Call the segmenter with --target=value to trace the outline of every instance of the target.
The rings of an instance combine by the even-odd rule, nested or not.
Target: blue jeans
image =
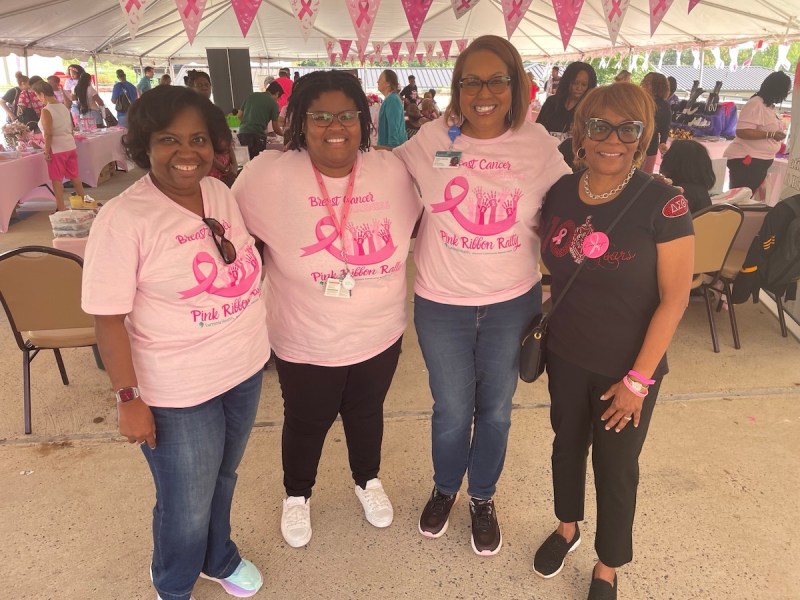
[[[189,600],[193,587],[201,572],[218,579],[231,576],[241,560],[237,547],[231,539],[230,513],[237,476],[236,471],[244,453],[257,410],[262,382],[261,371],[226,392],[199,405],[187,408],[167,408],[151,407],[156,427],[156,447],[153,451],[145,444],[142,449],[153,476],[156,490],[156,502],[153,512],[154,553],[152,563],[152,575],[155,588],[163,600]]]
[[[117,117],[119,126],[126,127],[127,127],[127,112],[116,112]]]
[[[414,319],[419,342],[429,374],[429,383],[434,401],[432,423],[432,452],[435,486],[442,494],[452,495],[460,489],[464,474],[468,472],[468,494],[481,500],[493,497],[504,463],[511,418],[512,399],[517,386],[520,342],[524,331],[541,308],[542,286],[538,284],[524,294],[511,300],[484,306],[462,306],[441,304],[415,296]]]

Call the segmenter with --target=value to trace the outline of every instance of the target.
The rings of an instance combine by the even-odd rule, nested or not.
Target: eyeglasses
[[[320,127],[327,127],[331,125],[335,119],[344,127],[352,127],[358,122],[361,111],[355,110],[348,110],[337,113],[333,113],[325,111],[313,112],[305,113],[310,116],[311,121],[316,125]]]
[[[587,137],[594,141],[604,141],[610,136],[612,132],[616,132],[617,136],[622,143],[629,144],[636,143],[642,135],[644,124],[639,121],[625,121],[615,126],[605,120],[597,118],[591,118],[586,123]]]
[[[232,264],[236,259],[237,254],[235,247],[232,242],[225,237],[225,229],[215,218],[202,218],[203,222],[208,226],[212,234],[213,240],[223,260],[227,264]]]
[[[465,95],[472,96],[477,95],[482,89],[485,84],[488,87],[489,91],[495,94],[501,94],[506,91],[511,84],[512,80],[511,76],[496,76],[488,80],[484,80],[474,77],[468,77],[461,79],[459,83],[461,89]]]

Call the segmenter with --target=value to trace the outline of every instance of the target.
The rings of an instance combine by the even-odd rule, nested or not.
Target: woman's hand
[[[642,410],[643,398],[639,397],[632,393],[622,381],[620,381],[609,388],[599,399],[606,401],[613,399],[610,405],[600,418],[605,422],[605,429],[608,430],[614,428],[617,433],[621,431],[632,421],[634,427],[638,427]]]
[[[771,136],[774,140],[779,142],[784,140],[787,134],[783,131],[774,131]]]
[[[120,434],[127,438],[130,443],[147,443],[151,450],[156,448],[156,435],[154,419],[151,411],[148,405],[143,402],[141,398],[137,398],[128,402],[118,403],[118,425]]]

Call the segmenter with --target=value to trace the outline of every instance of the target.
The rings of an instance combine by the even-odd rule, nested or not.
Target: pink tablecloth
[[[59,237],[53,239],[52,246],[57,249],[72,253],[84,258],[85,251],[88,237],[78,238],[73,238]]]
[[[39,153],[16,159],[0,161],[0,232],[7,232],[10,219],[19,200],[37,186],[50,184],[50,180],[43,154]]]
[[[76,137],[79,171],[79,178],[86,184],[92,187],[97,187],[100,174],[102,170],[108,163],[115,161],[119,170],[127,170],[127,161],[121,141],[126,129],[117,127],[100,130],[94,135],[81,134]]]

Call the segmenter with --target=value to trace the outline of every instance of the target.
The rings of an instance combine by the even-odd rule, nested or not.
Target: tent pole
[[[95,85],[99,87],[99,78],[97,68],[97,56],[96,54],[92,54],[93,64],[94,69]]]
[[[29,71],[28,56],[27,47],[23,49],[24,57],[25,68],[25,72],[27,75]]]
[[[704,51],[705,47],[703,43],[700,46],[700,56],[699,79],[699,83],[700,87],[703,87],[704,60]]]

